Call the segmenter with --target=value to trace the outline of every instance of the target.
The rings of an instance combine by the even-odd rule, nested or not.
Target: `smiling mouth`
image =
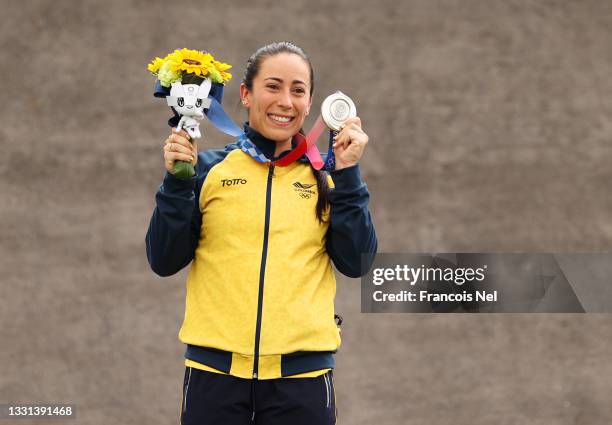
[[[283,125],[287,124],[293,121],[295,117],[291,117],[283,116],[272,114],[268,114],[268,117],[274,122]]]

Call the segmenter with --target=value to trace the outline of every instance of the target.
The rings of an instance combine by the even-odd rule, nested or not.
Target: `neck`
[[[287,150],[291,150],[292,146],[292,139],[288,139],[286,140],[281,142],[277,141],[274,156],[277,157],[283,152]]]
[[[267,138],[254,128],[250,126],[248,121],[244,125],[244,131],[251,140],[267,158],[271,160],[280,156],[284,152],[286,153],[293,148],[294,138],[292,137],[285,140],[277,141]]]

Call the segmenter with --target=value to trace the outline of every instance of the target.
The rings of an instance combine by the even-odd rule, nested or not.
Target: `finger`
[[[340,131],[337,132],[334,138],[334,141],[342,140],[346,137],[347,131],[348,131],[346,126],[343,124],[341,127]]]
[[[341,129],[338,133],[336,137],[336,139],[340,139],[344,140],[344,138],[347,134],[351,134],[351,131],[357,131],[362,132],[361,128],[358,126],[358,122],[354,121],[350,121],[355,119],[350,119],[352,120],[349,120],[343,124]]]
[[[345,132],[337,139],[336,144],[338,146],[342,146],[344,150],[350,148],[348,147],[354,145],[361,149],[367,144],[368,140],[368,136],[360,130],[353,127],[347,127]]]
[[[366,134],[365,133],[361,127],[356,123],[351,123],[350,128],[352,130],[355,132],[362,134]]]
[[[333,146],[334,149],[338,147],[339,146],[343,146],[343,145],[342,141],[344,140],[344,136],[345,134],[344,130],[339,131],[334,138],[334,142],[332,146]]]
[[[342,145],[345,149],[350,145],[357,134],[355,128],[354,130],[353,124],[350,124],[347,126],[337,134],[336,141],[335,139],[337,145]]]
[[[350,122],[343,128],[348,132],[350,131],[366,135],[365,134],[365,133],[361,127],[360,127],[358,122]]]
[[[359,149],[363,149],[368,142],[369,138],[361,129],[357,128],[351,128],[350,133],[351,145],[355,145],[359,147]]]
[[[186,154],[178,152],[167,152],[164,156],[166,163],[173,162],[179,160],[181,161],[192,162],[194,158],[191,154]]]
[[[182,145],[190,148],[191,144],[189,141],[189,140],[182,136],[177,134],[173,134],[175,135],[171,135],[169,138],[171,142],[178,143]]]
[[[182,144],[175,142],[170,142],[168,145],[168,151],[173,152],[178,152],[186,154],[193,155],[193,150],[190,144],[186,146]]]
[[[196,158],[198,154],[197,145],[194,147],[189,143],[185,146],[176,142],[168,141],[164,146],[164,152],[177,152],[186,154]]]
[[[333,145],[334,148],[342,147],[342,149],[347,149],[350,144],[351,140],[350,139],[350,135],[348,129],[345,129],[339,133]]]
[[[361,119],[358,117],[354,117],[345,121],[344,124],[345,127],[349,125],[350,124],[354,124],[358,127],[361,128],[362,126]]]
[[[191,142],[190,143],[190,138],[188,134],[183,130],[176,132],[176,129],[173,129],[169,137],[168,138],[170,141],[183,144],[185,146],[189,146]]]
[[[182,129],[179,131],[176,130],[176,128],[172,128],[172,133],[175,134],[179,135],[187,139],[189,139],[189,136],[187,132],[183,129]]]

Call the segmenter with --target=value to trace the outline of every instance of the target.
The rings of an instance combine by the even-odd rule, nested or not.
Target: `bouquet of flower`
[[[182,48],[174,51],[163,58],[157,57],[146,67],[150,72],[157,77],[156,97],[165,97],[168,105],[172,108],[175,116],[169,120],[169,124],[176,127],[178,131],[183,129],[188,133],[190,140],[200,138],[199,121],[205,116],[205,111],[211,106],[211,102],[215,97],[220,104],[222,93],[221,89],[215,90],[215,86],[221,86],[232,78],[231,74],[227,72],[231,65],[217,61],[210,53]],[[176,161],[174,171],[178,177],[185,178],[193,176],[196,172],[190,163],[183,161]]]

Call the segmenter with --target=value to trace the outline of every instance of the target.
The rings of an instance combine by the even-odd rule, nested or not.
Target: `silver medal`
[[[323,101],[321,109],[321,116],[326,125],[332,130],[339,131],[343,123],[349,119],[357,116],[354,102],[346,95],[339,91],[329,96]]]

